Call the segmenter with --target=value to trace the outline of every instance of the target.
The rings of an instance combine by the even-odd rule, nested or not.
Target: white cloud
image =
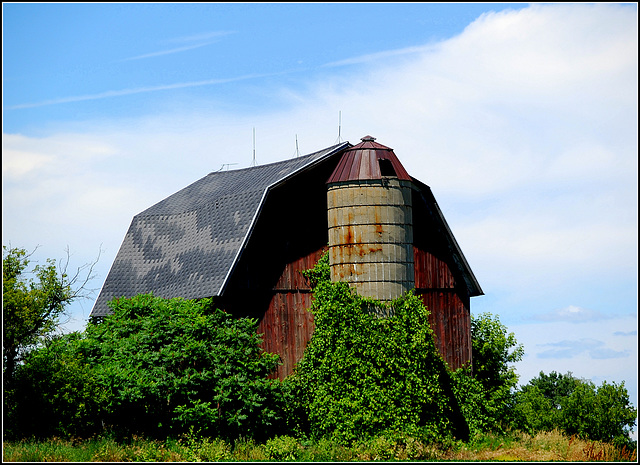
[[[46,172],[59,174],[71,170],[83,171],[90,167],[90,162],[109,155],[113,150],[106,142],[98,141],[90,134],[57,134],[47,137],[35,138],[17,134],[3,134],[3,155],[2,159],[3,171],[3,182],[21,180],[29,175]]]
[[[609,97],[625,98],[618,88],[612,88],[616,84],[627,86],[637,59],[637,27],[635,11],[625,7],[604,5],[535,5],[516,11],[505,10],[498,13],[487,13],[467,27],[463,34],[447,42],[441,63],[457,76],[472,80],[479,89],[496,104],[495,95],[501,95],[504,100],[515,97],[517,103],[554,103],[547,98],[559,98],[566,101],[576,100],[581,93],[592,91],[606,91]]]
[[[2,167],[3,177],[12,178],[21,178],[37,169],[42,168],[52,164],[52,157],[42,153],[32,152],[24,150],[14,150],[10,153],[6,153],[3,156]]]
[[[539,315],[534,315],[531,319],[542,321],[556,321],[579,322],[593,321],[602,319],[611,318],[611,315],[606,315],[599,311],[582,308],[578,306],[570,305],[570,306],[556,310],[555,311]]]

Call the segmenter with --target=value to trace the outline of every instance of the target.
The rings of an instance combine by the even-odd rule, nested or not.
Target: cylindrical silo
[[[375,142],[373,137],[365,136],[360,144],[346,150],[328,182],[328,217],[331,278],[335,281],[347,281],[360,295],[383,301],[389,301],[397,298],[414,287],[413,229],[411,196],[412,186],[411,179],[391,149]]]

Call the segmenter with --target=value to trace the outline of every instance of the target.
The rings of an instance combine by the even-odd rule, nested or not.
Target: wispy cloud
[[[359,56],[341,60],[324,64],[323,67],[336,67],[373,62],[400,56],[426,53],[437,50],[435,45],[424,45],[422,46],[416,46],[399,49],[385,51],[369,54]]]
[[[182,46],[134,56],[126,58],[120,61],[130,61],[155,57],[183,52],[203,47],[217,42],[219,40],[213,40],[235,33],[231,31],[213,31],[215,32],[210,32],[187,36],[169,39],[164,42],[168,43],[187,44]]]
[[[40,102],[20,104],[11,106],[4,108],[7,110],[14,110],[32,108],[53,105],[76,102],[103,99],[117,97],[136,94],[194,87],[215,85],[245,80],[277,75],[285,73],[268,73],[266,74],[254,74],[230,78],[195,81],[162,85],[107,91],[100,93],[66,97],[55,99],[47,100]]]
[[[552,311],[548,313],[532,316],[531,319],[540,321],[549,322],[565,321],[568,322],[580,323],[600,320],[613,317],[610,315],[606,315],[601,312],[595,310],[587,309],[571,305],[570,306]]]
[[[130,61],[148,58],[172,54],[195,49],[200,48],[207,45],[214,43],[212,41],[208,42],[180,47],[149,53],[132,57],[126,58],[120,61]]]
[[[202,41],[208,41],[215,38],[218,38],[236,33],[236,31],[213,31],[192,35],[186,36],[169,39],[165,42],[172,43],[180,43]]]
[[[613,333],[616,336],[637,336],[637,330],[635,330],[626,332],[621,331],[617,331]]]
[[[606,347],[604,342],[594,339],[585,338],[578,340],[565,340],[558,342],[538,345],[542,347],[548,346],[553,348],[537,353],[537,358],[550,359],[561,359],[572,358],[586,352],[591,359],[607,359],[624,358],[629,357],[628,351],[617,351]]]

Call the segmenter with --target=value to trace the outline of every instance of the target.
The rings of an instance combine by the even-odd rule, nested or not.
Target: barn
[[[332,279],[348,281],[360,294],[389,301],[413,288],[430,310],[430,321],[440,353],[453,369],[471,361],[470,298],[484,294],[428,186],[407,173],[392,149],[376,142],[373,137],[365,136],[357,146],[344,142],[310,154],[275,163],[236,170],[213,172],[140,213],[134,217],[91,312],[91,317],[100,318],[110,313],[106,302],[114,298],[152,292],[156,296],[165,298],[180,297],[191,299],[213,297],[218,306],[238,317],[248,316],[259,320],[258,332],[263,333],[263,349],[280,354],[283,363],[277,374],[281,379],[289,374],[302,355],[314,329],[313,317],[308,311],[312,296],[309,284],[300,272],[312,267],[325,252],[329,251]]]

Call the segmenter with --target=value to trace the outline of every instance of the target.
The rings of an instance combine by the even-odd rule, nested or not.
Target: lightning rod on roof
[[[296,133],[295,137],[296,149],[296,159],[299,155],[298,140],[297,135]]]

